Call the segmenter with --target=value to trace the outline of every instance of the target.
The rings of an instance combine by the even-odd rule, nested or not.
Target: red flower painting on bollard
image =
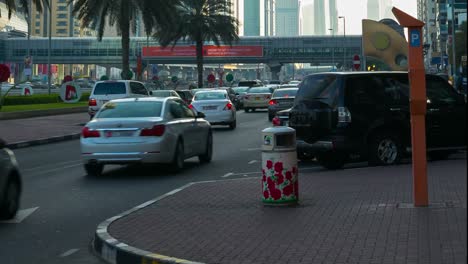
[[[297,175],[298,171],[296,166],[289,168],[281,161],[274,162],[274,160],[267,160],[265,166],[266,170],[262,168],[262,181],[263,195],[264,201],[269,202],[280,202],[297,201],[298,197],[298,186]]]

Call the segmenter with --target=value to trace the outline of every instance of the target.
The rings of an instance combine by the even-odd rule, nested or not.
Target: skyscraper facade
[[[331,29],[335,32],[339,31],[338,30],[338,13],[337,9],[336,0],[330,0],[328,1],[329,19],[329,24],[327,28],[327,31],[329,27]]]
[[[368,0],[367,3],[367,18],[372,20],[379,21],[380,19],[380,14],[379,1],[381,0]]]
[[[275,16],[276,20],[276,36],[295,36],[299,35],[299,18],[300,2],[297,0],[276,0]]]
[[[393,6],[392,0],[379,0],[379,20],[387,18],[394,19],[396,19],[395,18],[391,10]]]
[[[51,15],[48,8],[44,8],[42,13],[37,12],[36,8],[32,4],[30,17],[31,29],[31,36],[40,36],[45,37],[49,35],[48,30],[49,15],[52,19],[52,37],[65,37],[88,36],[95,36],[95,31],[88,29],[81,29],[79,21],[72,14],[73,4],[68,5],[68,0],[49,0],[52,7]]]
[[[314,21],[315,23],[314,14],[314,6],[311,2],[310,4],[304,5],[301,6],[301,10],[300,21],[301,30],[300,30],[302,35],[314,35],[315,32],[314,27]]]
[[[325,1],[323,0],[314,0],[314,35],[325,35],[328,30],[326,26],[326,22],[325,9]]]
[[[260,13],[261,9],[260,0],[250,0],[248,1],[244,1],[244,36],[260,36]]]

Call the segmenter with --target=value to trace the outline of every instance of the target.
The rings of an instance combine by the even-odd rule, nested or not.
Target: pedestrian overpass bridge
[[[239,41],[233,43],[233,49],[241,53],[220,53],[208,54],[204,59],[204,64],[224,64],[239,63],[252,64],[264,63],[274,68],[286,63],[311,63],[311,65],[332,65],[333,62],[338,63],[345,61],[347,65],[351,65],[353,54],[361,54],[362,48],[361,36],[299,36],[295,37],[240,37]],[[51,63],[56,64],[86,64],[109,65],[120,65],[122,52],[120,37],[105,38],[99,43],[96,38],[63,37],[65,38],[52,38]],[[171,52],[167,52],[171,47],[165,48],[166,52],[160,53],[159,45],[156,41],[142,37],[135,37],[130,40],[130,63],[135,63],[138,55],[142,55],[143,61],[153,64],[196,64],[195,57],[184,52],[183,49],[194,49],[193,43],[180,41]],[[23,63],[29,47],[34,64],[44,64],[48,62],[48,38],[31,38],[28,42],[27,38],[2,38],[0,42],[0,61],[7,63]],[[255,52],[242,53],[244,48],[252,48]],[[208,42],[205,46],[213,46]],[[178,54],[179,50],[183,53]],[[144,49],[148,49],[142,53]]]

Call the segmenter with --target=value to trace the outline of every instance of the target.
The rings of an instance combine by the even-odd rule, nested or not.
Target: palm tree
[[[96,29],[98,41],[101,41],[105,30],[106,22],[110,27],[116,26],[118,32],[121,36],[122,54],[122,79],[131,79],[131,73],[129,65],[130,37],[130,32],[131,28],[135,29],[138,16],[141,15],[145,26],[145,30],[147,34],[151,34],[151,29],[157,26],[159,28],[165,28],[165,24],[171,23],[173,15],[174,7],[178,2],[177,0],[100,0],[79,0],[74,3],[73,10],[73,14],[82,22],[81,27],[90,27]]]
[[[177,8],[175,14],[177,22],[172,24],[172,29],[168,30],[163,28],[156,28],[155,38],[158,40],[161,46],[165,47],[172,43],[174,47],[179,40],[187,40],[195,42],[196,46],[196,59],[198,74],[198,87],[203,87],[203,45],[204,41],[212,41],[219,47],[221,42],[226,43],[230,45],[239,39],[237,32],[239,22],[232,14],[231,10],[226,0],[181,0],[180,4]]]
[[[23,12],[27,12],[29,15],[29,6],[30,0],[18,0],[20,1],[14,0],[0,0],[0,2],[6,3],[5,4],[8,11],[8,17],[10,20],[12,13],[13,13],[17,11],[18,7],[21,7],[23,10]],[[35,5],[38,12],[42,12],[43,8],[43,7],[47,7],[49,4],[49,0],[32,0],[32,3]],[[0,15],[1,17],[1,13],[0,11]]]

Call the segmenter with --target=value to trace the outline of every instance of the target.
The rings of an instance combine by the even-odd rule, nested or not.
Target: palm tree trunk
[[[197,40],[196,43],[196,59],[197,63],[198,79],[198,88],[202,88],[203,86],[203,41],[201,40]]]
[[[128,2],[123,0],[121,14],[122,14],[121,19],[122,19],[121,24],[121,32],[122,36],[121,40],[122,50],[122,71],[121,75],[122,79],[126,80],[131,79],[130,72],[129,58],[130,44],[130,30],[129,11]],[[127,5],[124,4],[127,3]]]

